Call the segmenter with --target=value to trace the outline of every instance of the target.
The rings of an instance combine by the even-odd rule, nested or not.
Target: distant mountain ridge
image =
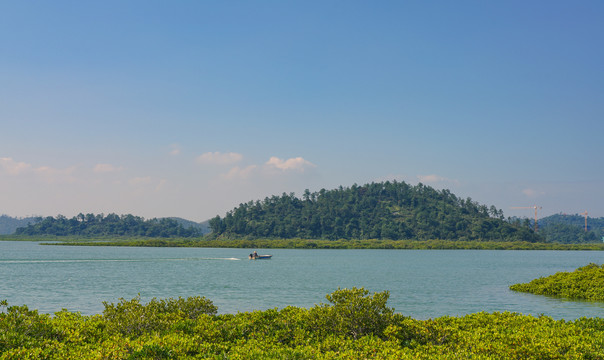
[[[555,214],[538,220],[538,226],[540,234],[545,237],[547,242],[568,243],[590,243],[601,242],[604,235],[604,218],[593,218],[589,217],[585,218],[583,215],[575,214],[568,215],[566,214]],[[584,228],[587,220],[587,232]]]
[[[12,217],[2,214],[4,215],[0,215],[0,235],[9,235],[14,233],[18,227],[24,227],[30,224],[35,224],[43,219],[40,217],[28,217],[22,218]]]
[[[209,220],[208,220],[201,222],[196,222],[189,220],[177,217],[170,217],[170,219],[172,219],[176,221],[180,224],[185,228],[189,228],[192,227],[198,229],[203,235],[210,233],[211,231],[209,224]]]
[[[586,218],[582,215],[578,214],[564,214],[556,214],[545,217],[537,220],[540,227],[548,225],[552,223],[561,223],[571,225],[578,226],[584,229],[585,225]],[[588,230],[602,232],[604,231],[604,217],[595,218],[587,216],[587,226]]]

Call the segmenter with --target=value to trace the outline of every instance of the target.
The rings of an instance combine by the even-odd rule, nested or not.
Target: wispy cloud
[[[170,155],[175,156],[179,155],[181,153],[181,149],[179,145],[177,144],[172,144],[171,147],[171,149],[169,153]]]
[[[155,189],[155,192],[159,192],[164,186],[167,182],[167,180],[165,179],[161,179]]]
[[[274,168],[285,171],[289,170],[293,170],[301,172],[310,167],[314,167],[317,166],[301,157],[292,158],[285,160],[283,160],[277,157],[273,156],[264,164],[270,168]]]
[[[28,171],[32,168],[31,164],[26,163],[22,162],[15,162],[12,158],[6,157],[2,157],[4,158],[0,158],[0,166],[4,171],[10,175],[18,175]]]
[[[229,172],[221,176],[225,179],[231,180],[236,179],[244,179],[249,178],[258,167],[255,165],[251,165],[244,168],[241,168],[237,166],[231,168]]]
[[[47,166],[34,167],[30,164],[23,162],[14,161],[12,158],[5,157],[0,159],[0,168],[10,175],[15,176],[30,174],[32,174],[39,179],[50,183],[63,182],[72,183],[77,180],[74,175],[76,168],[74,166],[64,169],[59,169]]]
[[[457,185],[459,185],[459,181],[454,179],[451,179],[437,175],[433,174],[429,175],[417,175],[418,180],[423,183],[429,184],[442,183],[451,183]]]
[[[128,183],[131,187],[136,189],[139,193],[152,191],[155,192],[160,192],[169,181],[165,179],[155,179],[150,176],[143,176],[141,177],[134,177],[129,179]]]
[[[261,177],[265,179],[271,178],[285,172],[304,172],[306,169],[317,166],[301,157],[292,158],[285,160],[273,156],[261,166],[257,165],[251,165],[244,167],[236,166],[231,168],[228,173],[221,175],[221,178],[230,180],[243,179],[248,179],[257,177]]]
[[[242,154],[231,152],[226,153],[216,152],[207,152],[197,157],[197,162],[201,164],[214,164],[223,165],[236,163],[242,160],[243,158]]]
[[[128,183],[133,186],[146,185],[150,184],[152,181],[151,177],[147,177],[136,177],[129,179]]]
[[[34,173],[38,176],[45,181],[52,183],[72,183],[78,181],[74,174],[76,169],[74,166],[64,169],[58,169],[46,166],[42,166],[34,169]]]
[[[124,168],[120,167],[117,167],[110,164],[105,164],[102,163],[95,165],[93,169],[93,172],[98,173],[109,173],[121,171]]]
[[[523,188],[522,192],[526,197],[531,198],[535,198],[541,195],[544,195],[545,193],[541,191],[538,191],[534,189],[528,188],[524,189]]]

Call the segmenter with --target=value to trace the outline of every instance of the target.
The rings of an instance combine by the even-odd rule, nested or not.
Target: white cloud
[[[108,173],[120,171],[124,168],[120,167],[116,167],[110,164],[97,164],[92,170],[96,173]]]
[[[181,149],[179,145],[177,144],[172,144],[171,147],[170,155],[176,156],[180,154],[181,153]]]
[[[458,185],[460,181],[452,179],[451,179],[433,174],[429,175],[417,175],[417,177],[421,183],[450,183]]]
[[[535,198],[541,195],[543,195],[546,193],[529,188],[525,188],[527,189],[523,189],[522,192],[526,197],[531,198]]]
[[[18,175],[22,173],[26,172],[31,169],[31,165],[23,162],[16,162],[11,158],[5,157],[0,159],[0,167],[4,169],[8,174],[13,175]]]
[[[271,168],[276,168],[285,171],[289,170],[293,170],[303,172],[306,168],[311,167],[317,166],[301,157],[291,158],[287,160],[283,160],[277,157],[272,156],[268,161],[264,164]]]
[[[164,186],[167,182],[167,180],[165,179],[161,179],[155,189],[156,192],[159,192]]]
[[[222,175],[223,178],[231,180],[236,179],[242,179],[249,178],[253,172],[254,172],[257,167],[256,165],[251,165],[244,168],[241,168],[237,166],[233,167],[227,174]]]
[[[4,169],[4,171],[10,175],[15,176],[28,174],[32,174],[43,181],[55,183],[56,182],[63,182],[72,183],[77,180],[73,174],[77,168],[71,167],[64,169],[58,169],[47,166],[41,166],[34,169],[31,164],[23,162],[17,162],[10,158],[6,157],[4,158],[0,158],[0,168]]]
[[[48,182],[54,183],[58,182],[63,183],[72,183],[78,180],[76,178],[73,174],[76,168],[75,167],[71,167],[64,169],[58,169],[46,166],[42,166],[34,169],[33,172],[44,180]]]
[[[236,166],[231,168],[228,173],[221,175],[221,178],[231,180],[241,179],[260,178],[266,180],[274,176],[276,171],[280,173],[290,171],[304,172],[308,168],[315,167],[315,165],[301,157],[292,158],[285,160],[272,156],[263,166],[255,165],[251,165],[244,167]]]
[[[207,152],[197,157],[197,162],[201,164],[217,164],[221,165],[237,163],[243,159],[243,157],[241,154],[232,152],[227,153],[215,152]]]
[[[127,184],[131,187],[128,191],[130,191],[132,195],[140,196],[145,194],[149,196],[152,193],[160,193],[168,183],[168,179],[158,179],[151,176],[142,176],[140,177],[134,177],[127,180]],[[115,184],[119,186],[121,184]]]

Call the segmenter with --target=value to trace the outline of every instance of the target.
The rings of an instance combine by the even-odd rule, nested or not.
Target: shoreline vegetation
[[[368,249],[423,250],[429,249],[440,250],[566,250],[589,251],[604,251],[604,243],[577,244],[539,243],[515,241],[476,241],[424,240],[343,240],[289,239],[241,239],[234,238],[222,239],[192,238],[139,238],[117,237],[88,238],[80,237],[51,237],[46,236],[34,237],[12,236],[0,236],[0,240],[23,241],[37,241],[45,245],[98,246],[160,247],[188,247],[211,248],[277,249]]]
[[[132,246],[193,246],[243,247],[236,242],[251,241],[261,243],[263,247],[280,248],[397,248],[406,249],[424,248],[453,249],[604,249],[600,227],[604,223],[592,218],[590,231],[576,224],[578,216],[551,216],[537,231],[529,219],[505,218],[502,210],[476,202],[470,198],[463,199],[447,190],[438,190],[420,183],[414,186],[403,182],[387,181],[312,192],[306,189],[300,198],[290,192],[240,204],[222,217],[218,215],[201,223],[175,217],[146,219],[132,215],[80,213],[72,218],[63,216],[30,218],[26,226],[17,227],[13,235],[36,238],[53,237],[60,241],[99,239],[109,243],[112,238],[127,239]],[[25,222],[12,218],[13,224]],[[557,244],[574,244],[568,248]],[[3,217],[3,222],[10,222],[8,217]],[[124,245],[121,241],[111,245]],[[528,245],[532,243],[549,245]],[[519,245],[509,245],[517,241]]]
[[[604,359],[604,318],[582,318],[574,321],[556,320],[546,316],[537,317],[515,313],[478,313],[457,317],[446,316],[427,320],[416,320],[398,313],[386,305],[389,295],[387,291],[371,294],[363,288],[338,289],[325,297],[330,302],[309,308],[290,307],[232,314],[219,314],[211,301],[203,297],[196,297],[161,300],[153,299],[148,304],[141,304],[140,297],[130,300],[121,299],[117,304],[104,302],[105,308],[102,314],[87,316],[64,310],[51,316],[23,306],[11,306],[5,301],[0,301],[0,359],[63,359],[67,358],[88,359],[203,359],[412,359],[455,358],[489,359],[502,358],[545,359],[579,358],[588,359]]]
[[[308,188],[300,198],[293,193],[270,197],[241,204],[221,217],[217,215],[207,221],[210,239],[223,236],[236,238],[251,237],[255,238],[351,240],[358,239],[423,240],[512,241],[545,242],[545,238],[533,231],[528,222],[524,223],[518,219],[505,219],[502,210],[477,203],[470,198],[463,199],[456,196],[448,190],[437,190],[421,183],[415,186],[395,181],[329,189],[311,193]],[[36,236],[52,235],[59,236],[119,236],[170,238],[199,237],[206,232],[200,228],[189,227],[194,223],[184,223],[173,218],[145,219],[134,215],[100,214],[80,214],[71,218],[63,216],[40,218],[38,222],[16,229],[15,235]]]
[[[538,278],[528,283],[517,284],[510,286],[510,290],[530,293],[538,295],[543,295],[561,297],[572,299],[599,301],[604,301],[604,263],[602,266],[591,263],[586,266],[579,268],[572,272],[559,272],[550,276]]]

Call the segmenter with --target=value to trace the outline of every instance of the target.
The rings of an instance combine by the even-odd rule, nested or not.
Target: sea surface
[[[446,315],[455,316],[478,312],[515,312],[537,316],[542,314],[558,319],[572,320],[582,317],[604,317],[604,302],[573,301],[514,292],[508,286],[563,271],[571,271],[590,263],[604,264],[604,252],[590,251],[414,250],[326,250],[170,248],[47,246],[32,242],[0,241],[0,300],[8,300],[9,305],[26,305],[43,313],[53,313],[62,309],[87,314],[103,313],[104,301],[114,303],[123,298],[128,300],[140,295],[142,302],[155,298],[204,296],[212,300],[221,313],[233,313],[291,306],[308,307],[327,302],[325,295],[339,288],[363,287],[372,292],[390,291],[389,304],[397,312],[418,319],[428,319]],[[269,260],[248,260],[247,255],[254,250],[274,257]]]

